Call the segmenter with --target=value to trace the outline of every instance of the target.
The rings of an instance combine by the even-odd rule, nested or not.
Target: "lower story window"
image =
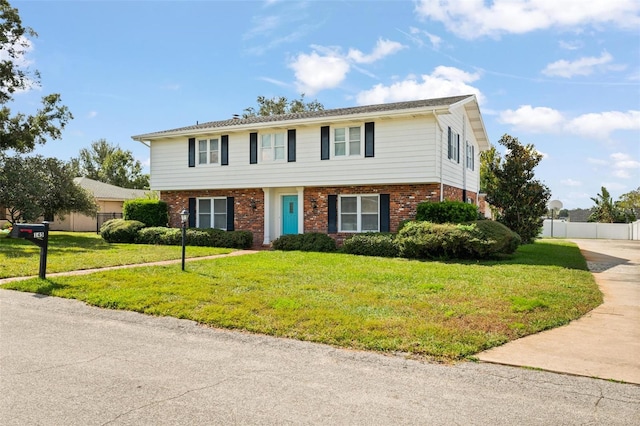
[[[227,222],[227,213],[226,208],[227,202],[226,198],[200,198],[196,201],[198,202],[197,210],[198,214],[197,218],[198,220],[196,226],[199,228],[216,228],[226,230]]]
[[[340,196],[339,209],[340,225],[339,230],[343,232],[376,232],[380,230],[379,219],[379,195],[344,195]]]

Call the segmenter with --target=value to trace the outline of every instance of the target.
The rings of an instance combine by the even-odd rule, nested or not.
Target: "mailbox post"
[[[11,233],[8,235],[13,238],[22,238],[30,241],[40,247],[39,278],[44,279],[46,278],[46,270],[48,243],[49,223],[46,221],[41,224],[14,224]]]

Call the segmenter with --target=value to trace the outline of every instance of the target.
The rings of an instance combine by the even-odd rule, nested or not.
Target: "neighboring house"
[[[151,165],[151,189],[159,191],[169,206],[171,225],[180,226],[180,210],[188,208],[190,227],[253,231],[255,245],[268,244],[281,235],[312,232],[328,233],[339,242],[355,232],[395,232],[402,220],[415,218],[417,204],[424,201],[457,200],[478,204],[479,186],[479,153],[489,148],[489,142],[475,95],[453,97],[242,119],[236,118],[134,136],[132,138],[150,147]]]
[[[124,188],[97,181],[84,177],[79,177],[74,179],[75,183],[87,190],[93,195],[98,206],[98,217],[92,217],[79,213],[72,213],[65,215],[64,221],[57,218],[50,224],[50,230],[78,231],[82,232],[97,231],[101,223],[109,219],[122,217],[123,205],[125,201],[138,198],[145,198],[147,191],[141,190]]]

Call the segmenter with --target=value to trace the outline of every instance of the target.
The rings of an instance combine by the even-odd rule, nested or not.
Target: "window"
[[[475,147],[467,141],[466,146],[466,167],[471,170],[473,171],[475,168]]]
[[[348,196],[340,196],[339,209],[340,224],[339,229],[343,232],[376,232],[380,230],[379,221],[379,195],[350,195]]]
[[[284,133],[276,133],[272,134],[262,134],[260,141],[260,162],[281,161],[285,159],[285,140]]]
[[[334,128],[334,156],[338,157],[341,156],[361,156],[361,127],[346,127],[344,128]]]
[[[448,158],[459,163],[460,161],[460,135],[452,131],[450,126],[448,129]]]
[[[197,200],[198,204],[197,209],[197,222],[196,227],[201,228],[216,228],[226,230],[227,226],[227,199],[223,197],[224,198],[200,198]]]
[[[219,141],[216,137],[215,139],[203,140],[198,140],[198,165],[207,164],[217,164],[219,161]]]

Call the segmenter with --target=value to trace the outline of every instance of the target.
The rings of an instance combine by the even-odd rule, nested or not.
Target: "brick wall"
[[[168,203],[170,221],[170,225],[176,227],[181,227],[180,211],[188,207],[188,202],[189,198],[207,197],[234,197],[234,224],[235,230],[247,230],[253,232],[254,242],[254,246],[258,246],[262,245],[264,234],[264,192],[260,189],[240,189],[238,190],[208,190],[186,191],[161,191],[161,199]]]
[[[328,225],[328,195],[369,194],[390,194],[390,232],[396,232],[401,222],[415,217],[418,203],[426,201],[440,202],[440,183],[426,184],[329,187],[306,187],[304,191],[303,210],[305,232],[315,232],[326,233]],[[264,192],[260,189],[239,189],[231,190],[166,191],[162,191],[161,198],[168,203],[169,209],[171,226],[180,227],[180,217],[179,212],[184,208],[188,208],[188,199],[192,197],[234,197],[235,223],[235,230],[250,230],[254,236],[254,246],[261,246],[264,238]],[[458,201],[462,200],[462,189],[444,185],[444,191],[445,199]],[[353,233],[337,233],[330,235],[340,244]],[[474,192],[467,191],[467,197],[475,201],[477,196]],[[255,203],[255,210],[251,205]]]

